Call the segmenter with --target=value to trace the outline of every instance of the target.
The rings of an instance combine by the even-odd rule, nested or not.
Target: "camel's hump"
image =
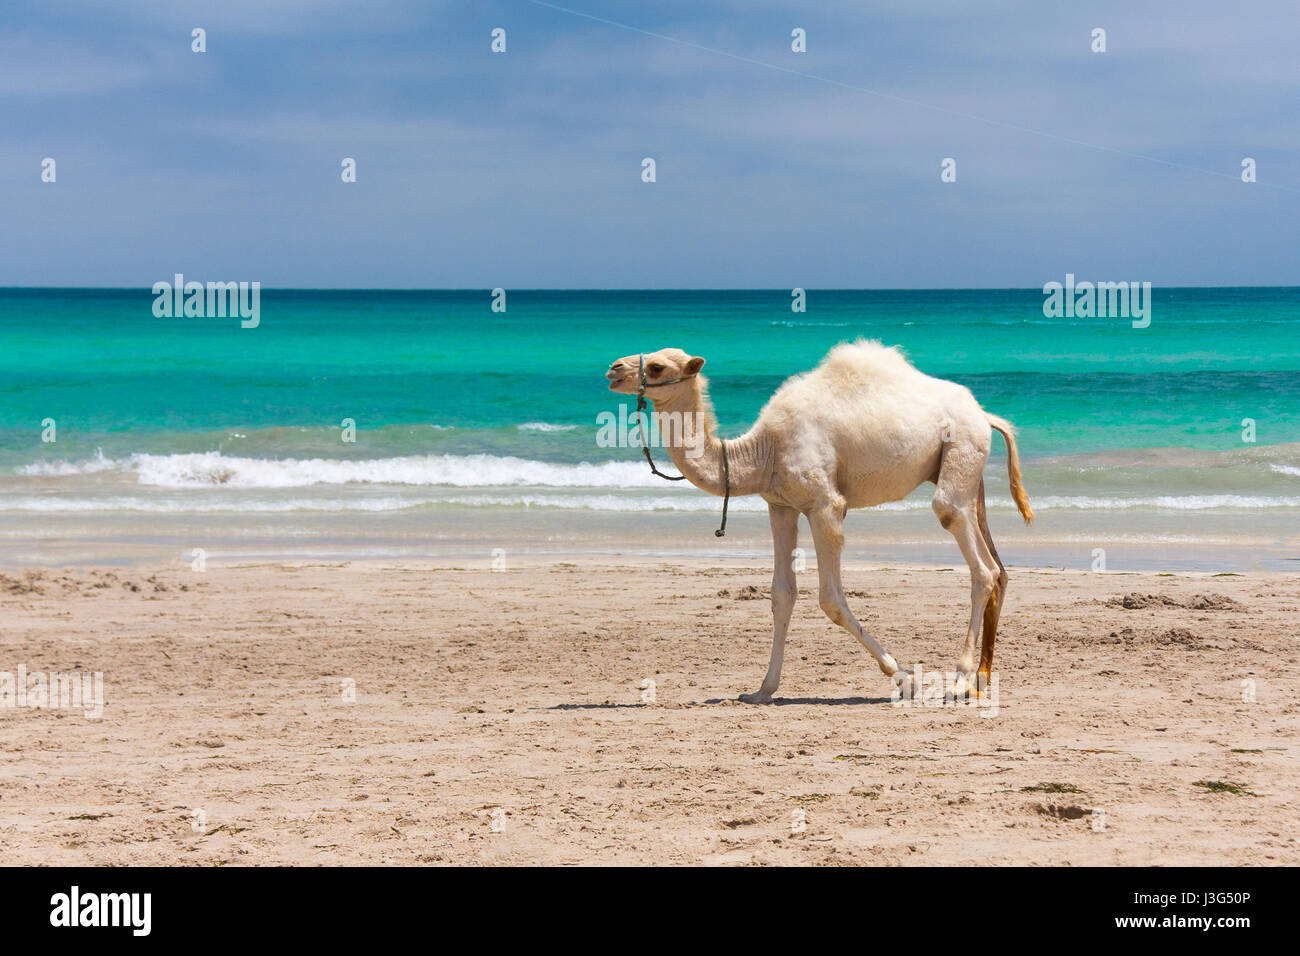
[[[840,344],[831,349],[816,370],[835,373],[865,374],[870,376],[908,373],[917,371],[898,347],[888,347],[876,340],[859,339],[853,342]]]
[[[805,416],[810,408],[834,418],[840,405],[827,400],[832,398],[860,403],[867,402],[876,408],[899,406],[897,417],[903,418],[920,397],[927,395],[947,397],[951,390],[965,391],[960,385],[928,376],[913,366],[898,348],[884,346],[879,341],[859,340],[835,346],[815,369],[787,379],[768,401],[759,417],[770,422],[796,414]]]

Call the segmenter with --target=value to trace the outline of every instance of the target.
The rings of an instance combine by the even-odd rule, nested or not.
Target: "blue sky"
[[[310,2],[136,0],[119,4],[50,1],[7,5],[0,43],[0,285],[148,285],[182,271],[188,278],[260,281],[266,287],[545,288],[1036,287],[1065,276],[1182,285],[1300,285],[1300,9],[1293,0],[1269,0],[1242,8],[1197,0],[1152,10],[1129,3],[824,2],[568,0],[568,8],[723,52],[699,49],[521,0]],[[357,159],[358,182],[340,182],[341,158]],[[1240,161],[1257,160],[1259,183],[1240,182]],[[790,30],[806,29],[808,53],[790,52]],[[190,52],[191,28],[207,30],[207,53]],[[40,182],[41,159],[57,160],[57,183]],[[1107,53],[1090,52],[1092,28],[1107,30]],[[658,182],[641,182],[641,159],[656,158]],[[494,27],[507,30],[507,53],[489,51]],[[957,160],[957,183],[939,181],[944,157]]]

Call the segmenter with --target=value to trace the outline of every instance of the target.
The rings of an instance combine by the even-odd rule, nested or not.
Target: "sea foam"
[[[600,463],[557,464],[507,456],[479,455],[434,455],[368,459],[263,459],[208,453],[157,455],[138,453],[117,461],[99,457],[80,463],[42,462],[17,468],[17,475],[36,477],[65,477],[115,471],[136,476],[140,485],[168,488],[189,488],[219,486],[234,488],[286,488],[349,484],[384,484],[413,486],[643,488],[662,484],[640,461],[612,461]]]

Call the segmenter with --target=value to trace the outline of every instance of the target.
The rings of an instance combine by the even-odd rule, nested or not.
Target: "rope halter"
[[[637,414],[637,422],[643,453],[651,469],[651,473],[666,480],[679,481],[686,479],[686,475],[670,476],[659,471],[653,461],[649,447],[644,424],[644,413],[647,407],[645,393],[647,389],[674,385],[696,376],[698,372],[691,373],[665,382],[649,383],[646,376],[645,357],[643,353],[639,355],[639,376]],[[730,492],[729,481],[729,465],[726,440],[720,439],[722,456],[724,483],[724,500],[721,527],[715,531],[715,537],[724,537],[725,532]]]

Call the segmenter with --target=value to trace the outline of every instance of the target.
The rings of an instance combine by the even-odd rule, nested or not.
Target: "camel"
[[[996,550],[987,523],[983,476],[995,429],[1006,443],[1011,494],[1026,525],[1034,517],[1022,480],[1012,423],[984,411],[966,387],[919,372],[898,349],[863,340],[836,345],[815,370],[787,379],[771,397],[748,432],[724,443],[718,436],[706,379],[700,373],[706,360],[674,347],[620,358],[606,370],[611,392],[650,395],[656,416],[675,413],[703,423],[703,440],[668,442],[667,453],[681,474],[698,488],[718,496],[760,495],[768,504],[774,551],[772,591],[773,643],[769,667],[757,691],[738,698],[745,703],[770,703],[780,683],[787,631],[798,590],[791,556],[797,545],[799,515],[806,516],[815,544],[821,610],[866,648],[903,698],[916,694],[913,677],[857,622],[846,601],[840,573],[846,511],[901,500],[926,481],[935,484],[932,506],[942,526],[953,535],[971,571],[971,616],[951,694],[965,698],[988,686],[1000,613],[1009,578]],[[982,638],[979,670],[974,657],[976,642]]]

